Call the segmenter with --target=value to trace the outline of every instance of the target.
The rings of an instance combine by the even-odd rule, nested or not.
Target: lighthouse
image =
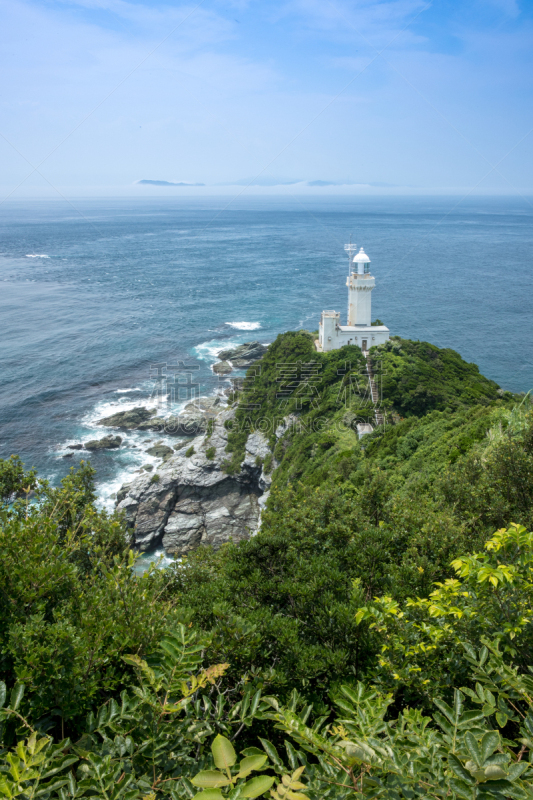
[[[367,326],[371,325],[371,292],[375,287],[375,279],[370,274],[370,260],[361,246],[359,253],[354,256],[352,263],[353,270],[347,277],[346,285],[348,286],[348,311],[347,326],[353,326],[362,325]]]
[[[317,350],[321,352],[327,352],[350,344],[358,346],[365,352],[375,345],[381,344],[389,340],[390,331],[385,325],[372,325],[371,318],[371,294],[375,286],[375,279],[370,272],[370,259],[362,247],[356,253],[356,246],[351,243],[345,246],[349,260],[349,272],[346,282],[348,289],[348,312],[346,325],[340,325],[340,313],[335,311],[323,311],[319,324],[319,337],[316,343]]]

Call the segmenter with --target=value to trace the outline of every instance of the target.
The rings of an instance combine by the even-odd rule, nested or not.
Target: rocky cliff
[[[230,540],[237,541],[248,538],[258,527],[261,507],[270,487],[271,477],[263,471],[263,462],[270,452],[266,437],[258,432],[250,433],[246,445],[246,453],[238,474],[228,475],[222,468],[222,463],[227,460],[227,423],[235,417],[235,409],[223,408],[216,416],[211,407],[205,413],[211,421],[202,435],[191,438],[190,443],[159,466],[154,474],[143,474],[130,483],[123,486],[117,495],[117,509],[124,511],[133,531],[135,546],[144,551],[162,544],[167,553],[181,555],[201,545],[207,544],[217,547]]]

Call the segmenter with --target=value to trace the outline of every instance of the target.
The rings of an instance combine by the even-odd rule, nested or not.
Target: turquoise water
[[[64,459],[66,444],[103,434],[94,422],[108,412],[147,402],[153,387],[149,364],[182,361],[200,367],[196,374],[203,395],[216,390],[217,381],[211,370],[217,349],[253,339],[269,342],[280,332],[301,327],[316,330],[321,309],[335,308],[345,317],[347,263],[343,247],[350,237],[370,255],[377,286],[373,294],[373,316],[382,319],[393,333],[453,348],[505,388],[524,392],[533,387],[532,277],[533,205],[522,199],[484,198],[332,198],[325,200],[301,197],[240,200],[226,208],[229,198],[76,200],[71,204],[57,201],[6,202],[0,208],[0,286],[2,293],[0,416],[0,456],[15,453],[56,482],[80,456]],[[135,469],[146,462],[147,435],[128,434],[123,448],[92,455],[102,499],[109,505],[118,486]]]

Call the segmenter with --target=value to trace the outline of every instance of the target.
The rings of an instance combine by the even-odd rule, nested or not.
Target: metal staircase
[[[370,359],[368,351],[363,351],[366,361],[366,373],[368,377],[371,398],[374,406],[374,414],[376,425],[383,425],[385,422],[385,417],[381,412],[378,405],[379,401],[379,393],[376,385],[372,368],[372,363]]]

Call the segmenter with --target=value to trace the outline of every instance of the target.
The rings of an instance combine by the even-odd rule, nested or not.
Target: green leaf
[[[195,795],[196,798],[200,798],[202,800],[224,800],[223,794],[217,789],[205,789],[205,790]]]
[[[269,758],[277,768],[283,770],[284,766],[282,761],[279,756],[278,752],[275,746],[269,741],[265,739],[260,738],[260,741],[263,747]]]
[[[470,729],[473,727],[473,723],[478,722],[482,722],[484,719],[484,715],[482,711],[473,710],[464,713],[461,718],[457,725],[458,728],[463,730],[465,729]]]
[[[253,755],[242,759],[239,765],[239,770],[238,777],[243,778],[250,774],[253,771],[261,769],[267,761],[267,754],[262,754],[260,755]]]
[[[249,715],[253,718],[255,715],[261,699],[261,690],[258,690],[253,697],[251,702]]]
[[[470,785],[463,781],[455,778],[450,778],[449,782],[450,786],[455,793],[461,798],[465,800],[471,800],[472,796],[472,789]]]
[[[229,740],[219,734],[215,738],[211,746],[213,757],[217,768],[227,770],[235,764],[237,757],[233,746]]]
[[[434,719],[437,723],[448,736],[453,736],[454,730],[453,726],[449,723],[445,716],[436,712],[434,714]]]
[[[518,762],[510,765],[508,776],[509,780],[513,781],[518,779],[522,774],[524,772],[529,768],[530,764],[527,762]]]
[[[1,709],[4,705],[6,697],[6,686],[5,682],[1,681],[0,682],[0,707]]]
[[[484,762],[492,755],[497,748],[499,744],[500,738],[497,732],[493,731],[488,731],[483,737],[481,741],[481,753],[483,761]]]
[[[58,780],[44,785],[40,791],[36,793],[36,796],[47,793],[55,791],[64,786],[68,784],[66,778]]]
[[[439,709],[451,723],[455,723],[454,713],[451,708],[447,703],[443,701],[438,698],[435,698],[434,701],[435,704]]]
[[[55,766],[45,772],[41,776],[41,780],[46,780],[56,774],[60,771],[70,766],[75,763],[79,760],[76,756],[69,756],[61,759],[61,763],[57,766]]]
[[[498,711],[495,716],[496,716],[496,720],[500,728],[504,728],[508,721],[508,716],[502,712]]]
[[[11,693],[9,707],[12,710],[17,710],[24,695],[25,685],[21,683],[16,683]]]
[[[462,645],[464,649],[470,657],[472,659],[477,662],[477,654],[475,650],[472,645],[468,644],[469,643],[462,642]]]
[[[461,691],[456,689],[454,692],[454,706],[455,718],[457,721],[461,717],[463,706],[463,701],[464,697],[461,692]]]
[[[298,768],[299,764],[296,752],[292,745],[289,741],[285,740],[285,745],[287,752],[288,757],[291,768],[294,770]]]
[[[191,783],[195,786],[201,788],[216,788],[229,785],[231,782],[223,773],[213,770],[206,770],[199,773],[191,779]]]
[[[514,798],[514,800],[530,800],[531,796],[531,792],[530,790],[526,793],[521,787],[512,784],[507,781],[495,781],[484,785],[484,789],[494,792],[491,799],[493,800],[494,796],[501,800],[502,796],[506,797]],[[497,791],[499,794],[495,795]]]
[[[490,781],[503,779],[507,777],[507,772],[498,765],[489,765],[484,768],[485,778]]]
[[[482,759],[481,752],[475,737],[470,731],[465,734],[464,740],[468,750],[474,762],[480,767],[485,759]]]
[[[268,791],[274,783],[274,777],[263,775],[254,778],[247,782],[241,789],[242,796],[246,798],[255,798]]]
[[[464,781],[468,784],[474,784],[475,781],[470,774],[455,755],[449,754],[448,761],[449,765],[458,778]]]

